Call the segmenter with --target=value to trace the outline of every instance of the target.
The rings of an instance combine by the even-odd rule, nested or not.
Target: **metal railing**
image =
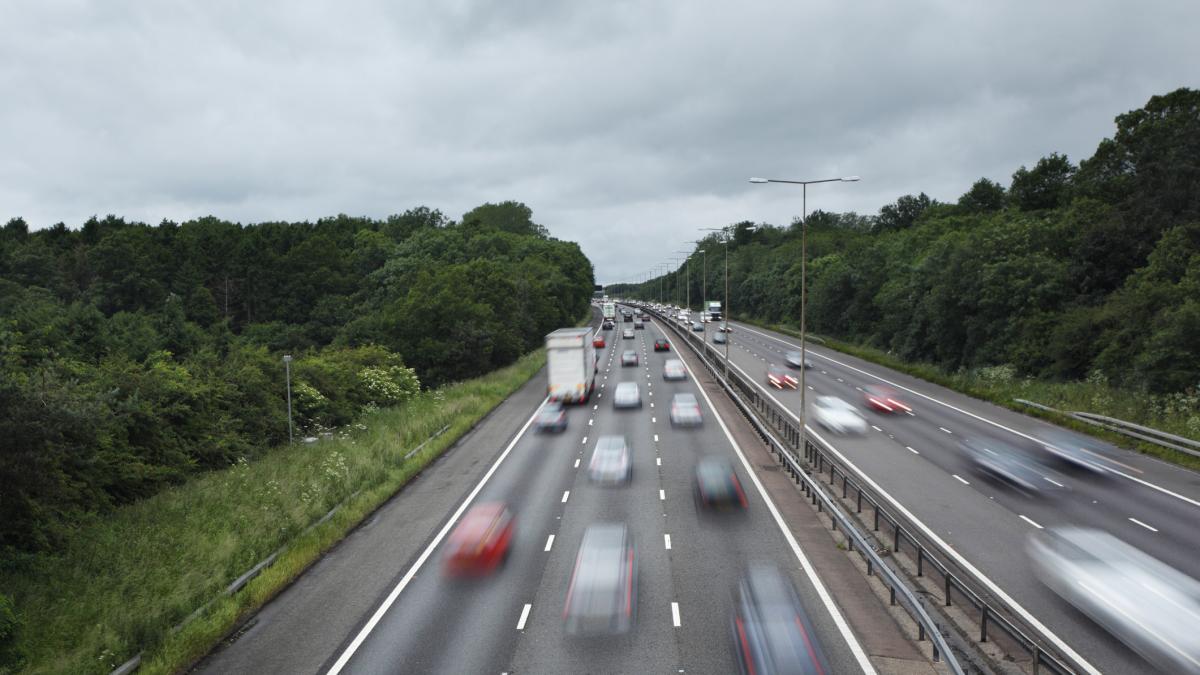
[[[1066,411],[1016,397],[1015,402],[1047,411],[1058,413],[1092,425],[1101,427],[1117,433],[1195,456],[1200,457],[1200,442],[1156,429],[1111,417],[1092,413]]]
[[[725,378],[721,351],[689,326],[680,327],[674,319],[653,313],[688,345],[748,419],[818,510],[827,509],[836,529],[840,524],[849,543],[865,558],[869,576],[878,568],[883,572],[894,605],[899,590],[904,608],[919,626],[919,640],[933,635],[935,661],[941,652],[952,657],[937,626],[922,604],[927,596],[948,607],[955,606],[975,622],[975,626],[958,626],[980,643],[992,643],[1010,656],[1017,650],[1028,654],[1032,671],[1071,674],[1081,670],[1060,652],[1034,636],[1039,632],[1025,623],[1002,601],[980,590],[984,585],[954,562],[937,546],[916,534],[916,528],[886,505],[870,486],[864,485],[832,453],[823,440],[806,433],[805,448],[800,449],[800,430],[791,413],[760,393],[758,388],[733,370]],[[913,574],[920,579],[937,575],[941,598],[924,591],[919,601],[914,590],[902,582],[836,504],[854,508],[865,528],[864,508],[869,509],[876,538],[896,561],[901,553],[912,560]],[[841,500],[826,494],[825,486],[836,492],[840,481]],[[887,543],[887,530],[892,535]]]

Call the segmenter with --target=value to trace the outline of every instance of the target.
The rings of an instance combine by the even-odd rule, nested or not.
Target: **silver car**
[[[685,380],[687,376],[686,370],[682,361],[677,359],[670,359],[665,362],[663,370],[663,380]]]
[[[1029,540],[1027,550],[1038,578],[1049,588],[1164,672],[1198,674],[1200,669],[1200,583],[1188,576],[1105,532],[1083,528],[1063,527],[1036,532]]]
[[[670,408],[670,421],[673,426],[689,427],[700,426],[702,422],[701,410],[695,395],[690,393],[678,393],[673,396]]]
[[[836,396],[817,396],[813,406],[813,415],[818,425],[832,432],[842,434],[861,434],[866,432],[867,424],[862,415],[847,402]]]
[[[640,408],[642,404],[640,397],[640,392],[637,383],[631,382],[620,382],[614,390],[613,399],[613,404],[615,408]]]
[[[632,477],[632,470],[631,451],[623,436],[602,436],[598,440],[588,467],[588,475],[590,480],[599,483],[617,484],[628,482]]]
[[[585,530],[568,587],[564,615],[566,633],[573,635],[604,635],[626,633],[631,629],[636,619],[637,568],[632,540],[625,524],[592,524]]]

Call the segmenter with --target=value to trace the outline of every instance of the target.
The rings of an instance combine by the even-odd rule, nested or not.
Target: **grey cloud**
[[[311,219],[340,212],[382,216],[422,203],[456,216],[484,201],[521,199],[558,238],[579,240],[605,283],[635,277],[706,228],[745,219],[784,224],[801,210],[797,191],[745,183],[754,174],[802,178],[859,173],[864,181],[810,190],[808,207],[871,213],[902,194],[921,192],[952,201],[981,175],[1006,183],[1013,170],[1055,150],[1082,160],[1113,130],[1112,117],[1178,86],[1193,86],[1200,49],[1189,33],[1200,20],[1200,4],[1171,2],[960,3],[584,2],[455,0],[451,2],[239,3],[7,2],[0,10],[0,92],[0,219],[22,214],[35,228],[111,212],[151,222],[213,214],[234,220]]]

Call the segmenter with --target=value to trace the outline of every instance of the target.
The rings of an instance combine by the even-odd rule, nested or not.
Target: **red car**
[[[469,510],[447,539],[443,570],[449,576],[482,576],[490,573],[507,559],[514,528],[514,517],[505,504],[497,502],[477,504]]]
[[[768,383],[779,389],[787,388],[794,389],[798,389],[799,380],[788,371],[777,365],[773,364],[769,366],[767,375]]]
[[[594,348],[605,348],[606,344],[604,337],[598,334],[593,340],[593,344]]]
[[[885,413],[902,412],[911,412],[911,408],[896,398],[895,392],[889,388],[876,385],[871,385],[864,388],[865,400],[867,406],[876,411]]]
[[[654,351],[670,351],[670,344],[668,340],[664,339],[656,339],[654,343]]]

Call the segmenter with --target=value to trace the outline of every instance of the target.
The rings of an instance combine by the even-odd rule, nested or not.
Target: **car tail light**
[[[804,641],[807,652],[811,662],[815,668],[818,675],[824,675],[824,671],[819,660],[816,655],[814,648],[807,630],[805,628],[798,614],[794,619],[796,624]]]
[[[751,656],[742,618],[739,616],[735,618],[735,623],[738,636],[744,659],[749,675],[755,675],[756,671],[754,667],[753,660]]]

